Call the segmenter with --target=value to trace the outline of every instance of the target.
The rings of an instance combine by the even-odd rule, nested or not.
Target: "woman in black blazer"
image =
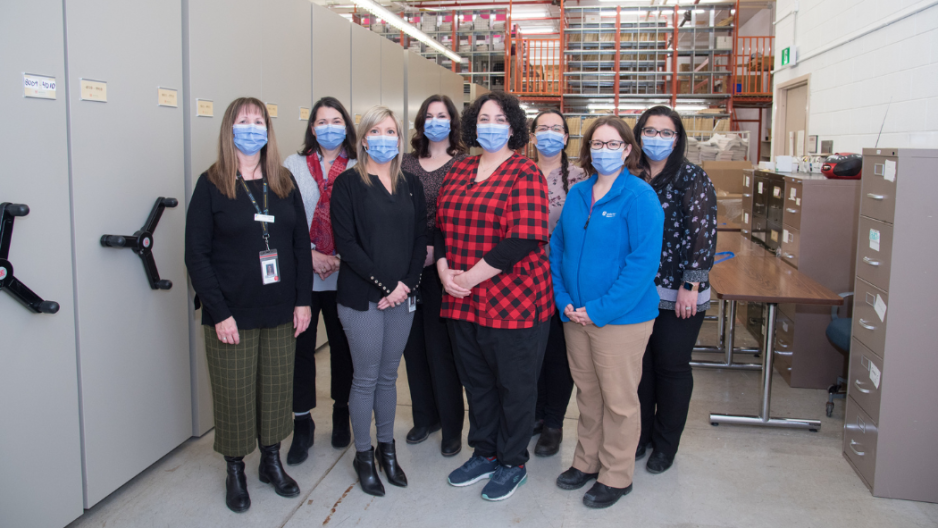
[[[407,485],[406,477],[397,463],[393,433],[397,393],[396,384],[398,368],[411,328],[416,302],[414,292],[419,284],[427,249],[426,206],[423,188],[418,178],[400,170],[402,141],[400,124],[389,109],[378,106],[365,113],[359,125],[358,166],[341,173],[335,181],[331,202],[331,214],[337,252],[341,259],[337,291],[338,312],[350,345],[354,373],[349,405],[356,452],[354,464],[364,492],[383,497],[384,487],[376,472],[376,458],[391,483],[402,487]],[[372,410],[374,414],[378,443],[377,452],[372,447],[370,433]]]

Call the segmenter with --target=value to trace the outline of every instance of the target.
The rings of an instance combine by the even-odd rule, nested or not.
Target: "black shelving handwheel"
[[[171,281],[160,278],[152,253],[153,245],[153,234],[166,206],[174,209],[178,204],[178,200],[173,198],[158,197],[143,227],[131,236],[106,234],[101,237],[100,244],[105,247],[124,248],[129,248],[141,257],[146,275],[151,288],[155,290],[169,290],[173,286]]]
[[[35,313],[55,314],[61,308],[57,302],[44,300],[15,277],[12,263],[8,259],[15,217],[25,216],[29,214],[29,207],[24,204],[5,203],[0,203],[0,290],[5,290],[30,310]]]

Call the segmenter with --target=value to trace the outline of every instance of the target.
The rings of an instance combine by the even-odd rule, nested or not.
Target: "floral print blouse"
[[[549,211],[549,233],[552,233],[559,220],[562,209],[565,202],[567,193],[563,188],[562,173],[561,167],[557,167],[548,174],[546,178],[548,189]],[[578,182],[586,179],[584,170],[572,164],[568,165],[568,189]]]
[[[697,305],[698,311],[709,309],[710,302],[709,271],[712,267],[716,248],[717,226],[717,203],[715,191],[711,181],[703,169],[685,159],[675,179],[662,189],[656,189],[665,214],[664,237],[659,268],[655,281],[660,297],[659,309],[674,310],[678,289],[686,282],[700,282]]]

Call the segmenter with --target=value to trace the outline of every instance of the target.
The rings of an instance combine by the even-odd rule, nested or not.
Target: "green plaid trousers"
[[[293,433],[292,407],[295,343],[293,322],[270,328],[239,330],[240,345],[223,344],[217,337],[214,326],[205,325],[204,337],[212,389],[215,426],[214,450],[225,456],[236,457],[250,455],[259,441],[261,445],[274,445]]]

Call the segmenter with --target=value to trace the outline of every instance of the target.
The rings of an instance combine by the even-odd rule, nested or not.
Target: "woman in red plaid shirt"
[[[554,309],[551,278],[546,251],[549,215],[547,183],[533,161],[514,152],[529,143],[525,114],[515,97],[496,91],[478,98],[462,118],[463,137],[468,146],[482,146],[484,154],[457,161],[446,176],[438,198],[435,249],[438,270],[445,292],[441,313],[449,325],[459,374],[468,395],[470,428],[467,442],[476,450],[468,461],[449,475],[449,484],[463,487],[487,478],[491,479],[481,493],[485,500],[506,500],[526,478],[527,446],[533,428],[538,376],[549,332],[549,321]]]

